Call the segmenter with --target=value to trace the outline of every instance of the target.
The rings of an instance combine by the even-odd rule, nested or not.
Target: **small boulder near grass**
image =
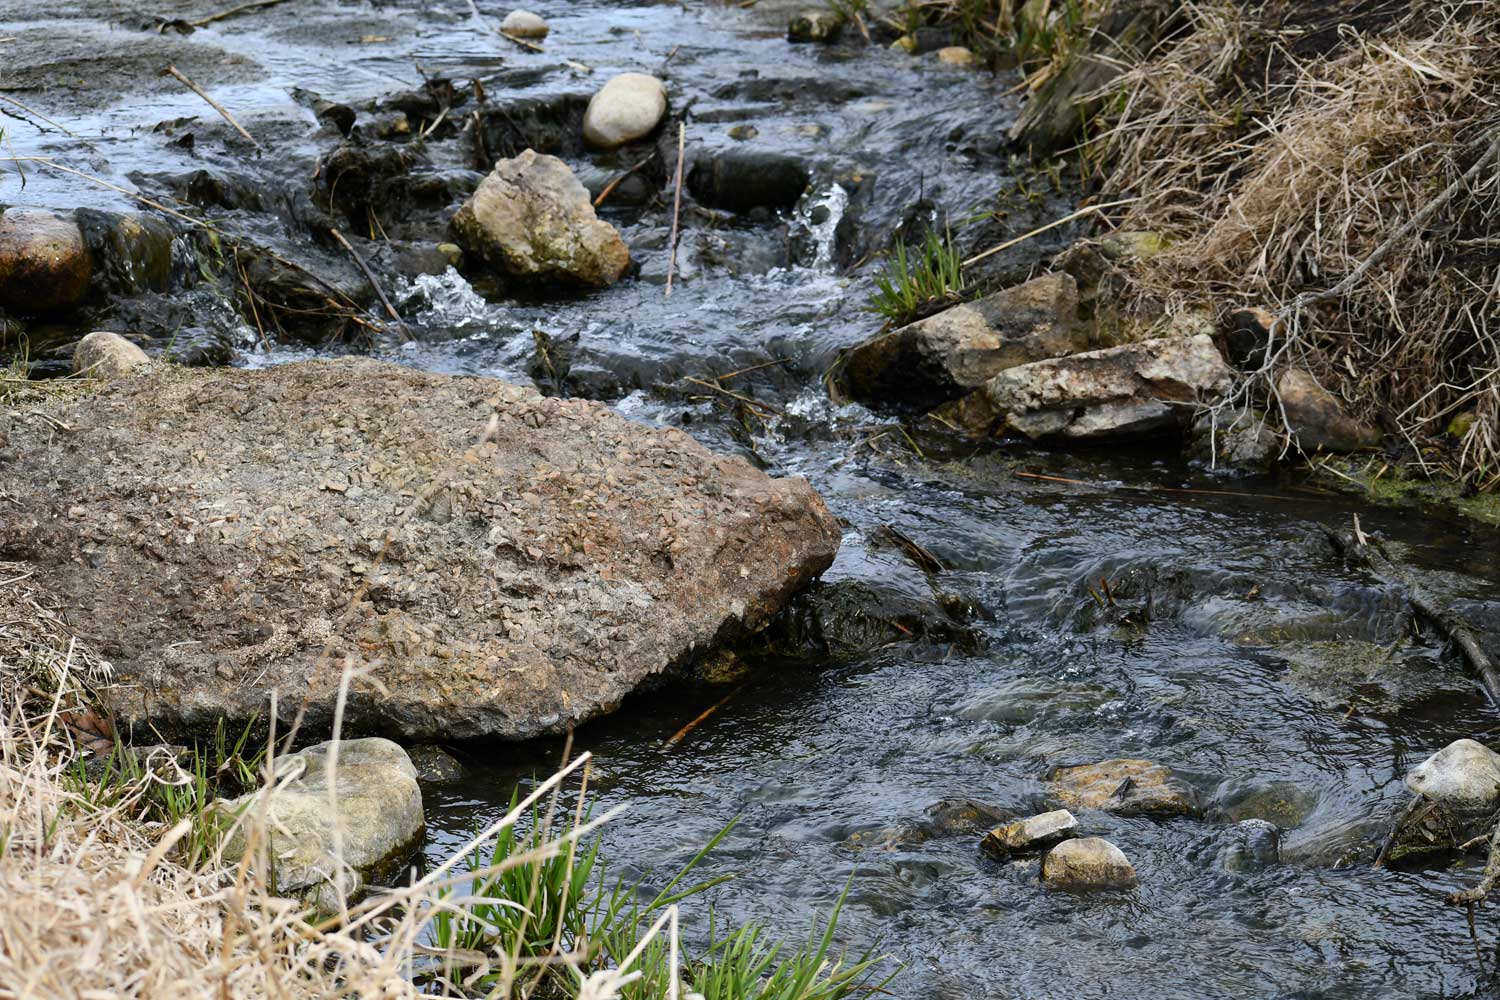
[[[655,77],[640,73],[623,73],[609,80],[590,100],[583,120],[583,135],[588,144],[601,149],[611,149],[647,136],[657,128],[667,110],[667,96],[664,84]]]
[[[108,380],[125,376],[137,367],[148,362],[148,357],[142,349],[115,332],[97,331],[87,335],[79,341],[74,350],[73,363],[73,372],[86,377]]]
[[[1283,372],[1276,382],[1280,406],[1295,442],[1305,452],[1348,452],[1379,447],[1382,438],[1379,431],[1352,418],[1334,395],[1322,387],[1309,372],[1292,367]]]
[[[1043,883],[1052,887],[1072,890],[1127,889],[1137,885],[1136,871],[1127,857],[1116,845],[1102,838],[1092,837],[1065,841],[1052,849],[1043,859],[1041,875]]]
[[[629,251],[617,230],[597,217],[586,189],[563,160],[528,149],[513,159],[501,160],[452,219],[452,231],[456,242],[474,258],[511,277],[534,283],[561,280],[576,284],[602,287],[615,283],[630,264]]]
[[[594,402],[550,398],[494,379],[440,375],[366,359],[297,362],[259,370],[176,369],[110,383],[91,395],[57,401],[48,412],[71,429],[63,441],[51,423],[0,415],[0,490],[14,500],[14,513],[0,518],[0,550],[29,561],[36,580],[56,592],[80,634],[105,636],[116,683],[100,693],[122,727],[211,733],[221,717],[238,726],[276,706],[287,721],[305,709],[308,728],[331,722],[343,670],[354,669],[344,716],[347,733],[394,733],[414,739],[525,738],[561,731],[608,712],[645,681],[756,631],[834,560],[840,526],[805,479],[771,478],[740,458],[715,455],[677,429],[646,427]]]
[[[789,22],[788,41],[795,43],[830,43],[836,41],[842,32],[844,25],[843,20],[830,10],[808,10],[792,16]]]
[[[370,885],[392,881],[419,845],[425,829],[423,803],[416,771],[403,748],[387,739],[370,738],[323,743],[276,760],[275,785],[220,805],[222,815],[239,817],[225,844],[225,858],[232,863],[240,861],[260,834],[268,838],[264,854],[272,869],[265,874],[278,895],[302,898],[324,914],[338,913],[340,889],[346,901],[356,899]]]
[[[844,355],[844,380],[850,395],[858,401],[934,405],[974,390],[1006,368],[1088,349],[1089,331],[1077,322],[1078,290],[1072,275],[1059,272],[953,307],[857,345]]]

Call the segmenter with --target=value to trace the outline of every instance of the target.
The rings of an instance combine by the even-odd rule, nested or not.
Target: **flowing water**
[[[1495,736],[1497,716],[1439,641],[1409,629],[1399,597],[1339,562],[1319,531],[1359,513],[1364,528],[1392,539],[1426,582],[1484,627],[1500,623],[1496,532],[1443,514],[1383,511],[1301,482],[1232,478],[1147,451],[1066,453],[1020,448],[947,458],[916,454],[893,419],[830,402],[820,379],[840,349],[874,332],[868,271],[841,272],[838,224],[859,208],[866,231],[889,229],[921,201],[937,206],[953,225],[1018,232],[1067,210],[1061,193],[1023,189],[999,137],[1015,107],[1010,81],[884,50],[787,45],[784,5],[536,3],[554,30],[542,55],[488,36],[465,2],[288,3],[176,40],[150,31],[150,16],[202,15],[206,6],[175,2],[123,24],[108,6],[0,7],[0,36],[39,32],[78,58],[36,85],[39,106],[69,67],[88,77],[90,56],[119,69],[128,99],[101,94],[97,75],[48,107],[91,144],[10,119],[7,133],[22,154],[57,157],[128,188],[191,169],[248,171],[270,186],[306,187],[315,157],[335,143],[288,94],[296,86],[351,104],[419,85],[422,74],[488,75],[491,100],[589,90],[616,70],[663,72],[697,150],[744,144],[795,155],[811,166],[813,189],[794,212],[729,220],[685,209],[680,279],[665,298],[670,193],[649,207],[605,210],[631,244],[641,272],[607,291],[561,302],[484,298],[455,272],[392,281],[415,341],[373,352],[423,368],[530,380],[538,330],[574,351],[574,372],[631,418],[681,426],[716,449],[744,453],[776,475],[807,475],[846,526],[843,548],[823,587],[862,585],[946,628],[870,650],[765,663],[737,689],[676,687],[645,694],[575,736],[594,755],[597,807],[629,806],[602,836],[620,875],[673,871],[730,821],[738,824],[699,871],[737,876],[708,897],[728,920],[762,919],[783,936],[804,935],[848,887],[840,942],[889,952],[904,968],[889,989],[903,997],[1440,997],[1484,995],[1493,984],[1444,894],[1476,878],[1476,866],[1389,871],[1367,864],[1381,818],[1403,801],[1402,775],[1454,738]],[[979,853],[977,832],[944,821],[941,803],[968,798],[1016,815],[1044,809],[1050,768],[1117,757],[1144,758],[1180,769],[1204,799],[1203,817],[1156,820],[1085,813],[1083,827],[1117,842],[1138,868],[1138,890],[1078,895],[1042,888],[1035,860],[1001,864]],[[561,743],[453,747],[468,769],[463,785],[427,789],[430,858],[443,857],[558,761]],[[131,71],[154,58],[157,45],[278,150],[250,157],[191,93]],[[38,166],[23,190],[7,175],[0,201],[125,208],[124,197]],[[1235,822],[1259,816],[1284,830],[1281,863],[1238,864]],[[279,363],[328,349],[284,344],[265,352],[243,322],[241,364]],[[926,548],[945,568],[924,575],[888,539],[891,526]],[[230,221],[296,244],[271,213],[240,212]],[[721,384],[762,403],[751,409],[694,381],[758,366]],[[459,168],[461,139],[436,137],[432,159]],[[14,64],[4,91],[33,102]],[[1492,942],[1500,928],[1481,910],[1480,938]],[[679,739],[671,737],[714,704],[720,707]],[[171,141],[190,128],[199,136],[191,150]],[[1028,247],[1033,258],[1073,235]],[[998,208],[1008,221],[972,222]],[[492,24],[504,10],[479,4]]]

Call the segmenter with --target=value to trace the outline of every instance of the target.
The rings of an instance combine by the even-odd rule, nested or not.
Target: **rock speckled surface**
[[[73,625],[114,663],[117,685],[106,694],[123,725],[151,722],[170,730],[210,728],[221,714],[238,721],[265,711],[273,687],[287,718],[305,701],[313,723],[328,721],[345,661],[365,672],[352,686],[346,717],[350,729],[426,737],[529,737],[559,730],[611,710],[642,681],[761,624],[833,559],[841,532],[819,497],[803,479],[772,479],[740,459],[714,455],[678,430],[643,427],[595,403],[544,398],[534,391],[489,379],[431,374],[370,360],[340,360],[206,374],[183,371],[122,379],[48,414],[69,427],[0,411],[0,487],[16,504],[0,524],[0,554],[32,562],[39,578],[65,600]]]

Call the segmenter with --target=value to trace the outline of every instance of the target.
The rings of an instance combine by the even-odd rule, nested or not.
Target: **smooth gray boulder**
[[[339,741],[335,761],[334,742],[326,742],[276,760],[274,785],[219,805],[222,812],[239,817],[224,845],[226,861],[240,862],[250,844],[264,838],[264,856],[272,870],[265,873],[278,895],[303,899],[322,913],[338,913],[340,886],[347,901],[358,898],[368,885],[391,881],[419,845],[425,828],[422,798],[415,769],[402,747],[384,738]]]
[[[550,281],[601,287],[617,282],[630,264],[629,252],[618,231],[610,224],[598,219],[587,191],[563,160],[528,149],[512,159],[501,160],[454,216],[451,225],[453,237],[465,252],[502,273],[532,284]]]
[[[123,377],[139,366],[147,363],[149,359],[143,350],[117,333],[105,331],[95,331],[83,337],[74,348],[73,373],[96,379],[107,380]]]
[[[962,396],[1008,368],[1089,349],[1089,330],[1078,322],[1078,288],[1073,276],[1059,271],[946,310],[857,345],[844,355],[843,377],[850,395],[858,401],[933,405]]]
[[[654,131],[666,113],[667,97],[664,83],[655,77],[640,73],[622,73],[610,79],[591,99],[586,110],[583,125],[583,136],[590,145],[603,149],[611,149],[644,137]]]
[[[1066,840],[1050,850],[1043,860],[1041,875],[1043,883],[1053,887],[1073,890],[1122,889],[1133,887],[1137,882],[1136,871],[1127,857],[1116,845],[1102,838],[1092,837]]]
[[[346,733],[384,732],[416,739],[523,738],[558,732],[608,712],[644,681],[756,631],[834,558],[842,530],[805,479],[773,479],[740,458],[715,455],[678,430],[640,425],[597,403],[556,399],[492,379],[426,373],[372,359],[298,362],[259,370],[176,370],[109,383],[93,395],[56,402],[48,413],[72,428],[65,441],[43,420],[0,421],[8,446],[0,460],[0,488],[16,502],[0,523],[0,550],[29,562],[38,582],[60,596],[80,634],[106,637],[116,683],[102,692],[119,725],[212,732],[221,717],[236,725],[267,713],[272,689],[285,720],[305,707],[307,728],[330,723],[344,664],[357,668],[345,712]]]
[[[1216,401],[1229,388],[1233,375],[1209,336],[1201,334],[1189,337],[1164,337],[1006,369],[961,399],[937,409],[936,417],[968,437],[979,439],[1017,432],[1028,438],[1086,443],[1182,432],[1202,405]]]
[[[1052,846],[1076,835],[1078,824],[1072,813],[1066,810],[1056,810],[1013,821],[993,829],[982,839],[981,846],[986,853],[1002,859]]]

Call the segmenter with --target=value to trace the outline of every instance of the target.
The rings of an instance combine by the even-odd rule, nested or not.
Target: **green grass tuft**
[[[900,326],[931,312],[937,307],[956,301],[964,286],[961,255],[952,243],[951,238],[929,231],[925,242],[915,255],[902,242],[897,242],[886,272],[875,279],[876,289],[871,308],[888,319],[892,325]]]

